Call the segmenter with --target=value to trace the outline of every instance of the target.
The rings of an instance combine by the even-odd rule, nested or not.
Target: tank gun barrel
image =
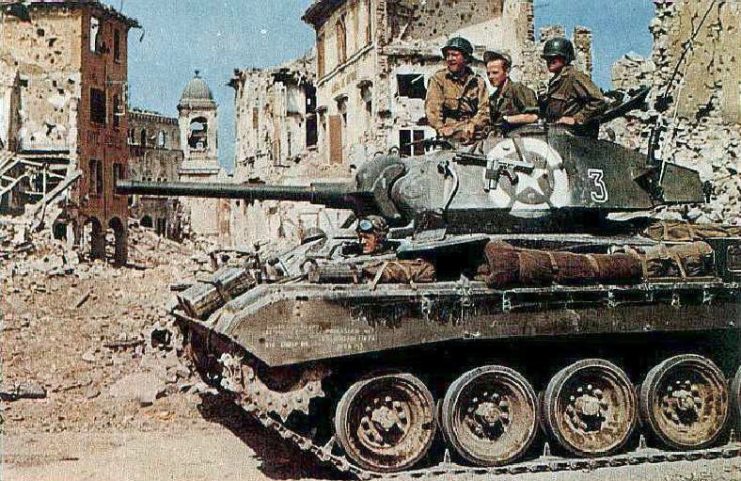
[[[367,212],[372,204],[372,197],[353,188],[352,184],[330,183],[318,183],[302,186],[280,185],[244,184],[168,182],[169,183],[120,180],[116,182],[116,190],[118,194],[129,195],[134,194],[138,195],[167,196],[173,197],[180,196],[210,198],[237,199],[249,201],[275,200],[296,201],[303,201],[335,208],[351,209],[359,213]]]

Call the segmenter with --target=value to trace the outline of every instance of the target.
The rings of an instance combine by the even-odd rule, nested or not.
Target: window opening
[[[424,130],[417,130],[403,129],[399,131],[399,139],[400,153],[402,157],[406,157],[420,155],[424,155],[424,145],[423,141],[425,137]]]
[[[100,53],[100,20],[95,17],[91,17],[90,24],[90,52]]]
[[[91,88],[90,93],[90,118],[92,122],[99,124],[106,124],[106,99],[105,92],[99,89]]]
[[[113,100],[113,123],[114,127],[120,127],[120,120],[124,113],[122,110],[121,105],[120,97],[118,95],[114,95]]]
[[[191,149],[196,150],[205,150],[208,146],[208,142],[207,138],[208,132],[208,127],[207,120],[201,116],[192,120],[190,124],[188,142]]]
[[[338,63],[341,64],[345,63],[347,60],[347,40],[346,19],[346,15],[342,15],[337,22],[336,27],[337,42],[338,56]]]
[[[405,97],[413,99],[420,99],[425,100],[427,91],[424,80],[424,74],[399,74],[397,77],[398,93],[399,97]]]
[[[113,39],[114,61],[119,62],[121,61],[121,41],[120,30],[114,30]]]

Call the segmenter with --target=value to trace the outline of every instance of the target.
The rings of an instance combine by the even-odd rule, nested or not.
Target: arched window
[[[167,136],[165,132],[163,131],[159,131],[157,138],[157,147],[160,148],[165,148],[166,146]]]
[[[208,148],[208,123],[206,118],[202,117],[198,117],[191,120],[189,130],[188,143],[190,148],[194,150],[204,150]]]
[[[140,144],[142,147],[146,147],[147,145],[147,134],[146,129],[142,129],[140,135]]]

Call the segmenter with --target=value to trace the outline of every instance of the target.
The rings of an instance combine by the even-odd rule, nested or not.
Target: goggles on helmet
[[[357,227],[357,231],[361,233],[372,233],[375,231],[375,227],[372,221],[367,219],[364,219],[360,220]]]

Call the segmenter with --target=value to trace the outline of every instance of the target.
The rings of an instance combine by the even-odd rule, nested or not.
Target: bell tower
[[[180,137],[184,158],[179,173],[180,180],[184,182],[215,182],[226,177],[218,159],[218,106],[208,85],[196,69],[194,76],[185,87],[178,104]],[[220,204],[217,199],[198,199],[186,198],[181,200],[190,214],[191,227],[195,233],[203,235],[219,235],[219,216]]]

